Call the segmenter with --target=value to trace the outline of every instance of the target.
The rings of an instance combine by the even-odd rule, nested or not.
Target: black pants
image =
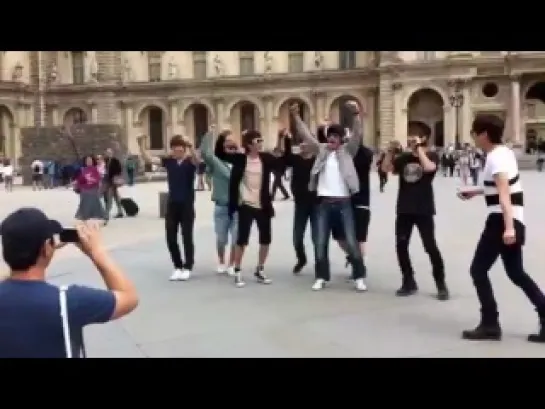
[[[516,243],[509,246],[505,245],[502,238],[504,230],[503,216],[499,213],[489,215],[475,252],[470,268],[470,272],[480,303],[483,324],[496,325],[498,321],[498,311],[488,273],[499,256],[503,263],[507,276],[516,286],[520,287],[538,312],[541,321],[545,323],[545,296],[538,286],[524,270],[523,263],[523,248],[525,237],[525,229],[523,224],[515,220]]]
[[[436,283],[444,283],[445,279],[444,268],[444,263],[435,238],[435,230],[434,219],[432,215],[397,214],[395,226],[396,244],[396,250],[398,261],[401,271],[404,280],[414,280],[414,272],[408,251],[411,235],[415,225],[418,229],[425,251],[429,255],[432,266],[432,273]]]
[[[306,262],[307,258],[304,245],[304,238],[307,226],[310,222],[311,235],[314,251],[316,250],[317,219],[316,216],[316,204],[312,201],[295,202],[293,229],[293,243],[297,259],[300,262]]]
[[[448,166],[449,172],[449,176],[452,177],[454,176],[455,164],[449,164]]]
[[[388,174],[384,172],[380,171],[378,171],[379,181],[380,191],[383,192],[388,179]]]
[[[479,170],[478,168],[470,168],[470,175],[472,179],[473,185],[476,186],[477,186],[478,182]]]
[[[253,224],[254,219],[258,227],[259,241],[259,245],[270,245],[272,239],[271,226],[271,216],[265,210],[256,208],[246,205],[240,205],[238,212],[238,230],[237,245],[242,246],[248,246],[252,223]]]
[[[276,173],[274,173],[274,177],[271,196],[273,201],[275,198],[276,190],[279,188],[284,197],[284,199],[288,199],[290,196],[288,192],[284,186],[282,182],[282,174]]]
[[[194,202],[185,203],[169,202],[167,205],[167,209],[165,217],[165,228],[167,245],[175,268],[180,269],[184,268],[188,269],[192,269],[194,264],[194,253],[193,230],[195,217]],[[178,242],[177,235],[180,226],[184,249],[185,259],[185,263],[182,261],[180,249]]]

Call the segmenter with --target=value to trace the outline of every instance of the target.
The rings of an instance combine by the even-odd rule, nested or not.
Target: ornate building
[[[458,133],[460,142],[468,142],[471,119],[478,112],[493,112],[505,118],[507,125],[506,136],[515,143],[524,144],[526,137],[545,136],[545,52],[487,51],[425,51],[372,52],[364,51],[265,51],[243,52],[209,51],[53,51],[49,52],[1,51],[0,56],[0,148],[7,157],[20,157],[20,129],[26,127],[48,127],[77,122],[119,125],[124,131],[129,151],[137,152],[136,137],[142,134],[150,135],[151,149],[159,152],[166,149],[168,138],[173,134],[180,133],[194,140],[203,134],[213,121],[221,128],[229,127],[237,134],[245,128],[259,128],[265,136],[269,146],[274,145],[278,129],[287,123],[287,107],[292,101],[301,104],[304,119],[313,127],[326,117],[344,122],[343,100],[354,99],[366,108],[365,137],[368,144],[378,146],[392,139],[405,139],[408,121],[423,121],[432,128],[436,145],[453,143]]]

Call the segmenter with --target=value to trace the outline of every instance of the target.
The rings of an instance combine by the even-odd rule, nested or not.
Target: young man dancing
[[[462,338],[469,340],[500,340],[502,333],[499,321],[498,309],[488,275],[489,271],[497,258],[501,258],[506,272],[511,282],[521,289],[536,309],[540,323],[540,332],[528,336],[528,341],[532,342],[545,343],[545,294],[524,270],[522,248],[525,242],[524,206],[523,189],[521,185],[517,159],[513,151],[501,143],[505,124],[501,119],[493,115],[480,115],[475,118],[472,127],[472,134],[476,143],[487,155],[483,176],[483,189],[462,189],[458,194],[461,199],[466,200],[479,195],[484,195],[488,211],[488,215],[470,267],[470,272],[481,307],[481,322],[475,329],[463,331]]]
[[[300,153],[295,155],[292,151],[292,135],[285,131],[283,135],[284,145],[284,159],[287,166],[292,168],[292,175],[290,188],[295,202],[294,211],[293,234],[293,243],[297,259],[297,262],[292,270],[294,274],[299,274],[307,263],[307,258],[304,245],[304,238],[307,224],[310,223],[311,234],[314,250],[316,249],[316,192],[308,190],[311,171],[315,161],[315,156],[309,144],[304,142],[299,144]]]
[[[214,146],[214,134],[215,128],[213,125],[204,137],[201,144],[201,155],[212,178],[212,183],[214,188],[212,194],[212,200],[215,204],[214,211],[214,225],[216,237],[216,242],[219,265],[217,269],[218,274],[228,274],[234,277],[235,243],[236,243],[238,218],[237,213],[229,215],[229,185],[232,165],[221,160],[214,154],[215,150],[222,150],[226,152],[236,152],[238,148],[229,130],[222,131],[219,135]],[[225,254],[225,250],[229,241],[229,234],[231,237],[231,244],[229,262],[226,264]]]
[[[445,280],[444,263],[436,242],[434,218],[435,212],[435,205],[433,187],[433,180],[437,170],[438,162],[438,157],[436,153],[427,150],[426,142],[432,130],[422,124],[417,127],[410,127],[408,136],[409,152],[403,152],[394,157],[394,152],[399,149],[398,144],[392,143],[381,165],[384,172],[390,171],[399,176],[399,185],[397,201],[395,229],[396,243],[396,251],[402,275],[402,287],[395,293],[399,296],[408,296],[416,293],[418,288],[416,283],[408,249],[413,229],[416,226],[420,234],[424,249],[429,256],[432,266],[432,272],[437,288],[437,299],[442,300],[449,300],[449,294]]]
[[[366,275],[366,270],[354,231],[354,220],[351,195],[359,192],[360,188],[358,177],[353,160],[361,143],[363,135],[359,108],[356,102],[350,101],[347,105],[354,117],[352,135],[349,141],[343,144],[344,128],[337,124],[330,124],[326,130],[327,143],[323,145],[317,141],[299,115],[298,106],[294,105],[290,109],[298,134],[305,142],[311,145],[318,151],[315,162],[312,168],[309,186],[309,191],[316,191],[318,199],[317,210],[316,280],[313,286],[313,290],[322,290],[330,278],[330,268],[328,254],[328,245],[332,227],[337,223],[341,223],[345,234],[347,250],[351,261],[356,290],[361,291],[367,291],[364,279]]]
[[[370,174],[374,156],[373,151],[364,145],[360,145],[354,158],[354,166],[358,177],[360,190],[352,196],[352,200],[354,219],[354,227],[357,240],[362,254],[365,260],[366,251],[365,247],[367,240],[368,230],[370,219]],[[332,228],[332,236],[338,242],[340,247],[348,254],[345,233],[341,225]],[[351,261],[347,254],[347,263]]]
[[[218,158],[232,164],[231,176],[229,186],[229,214],[232,215],[238,212],[238,234],[234,260],[235,268],[235,286],[240,287],[246,286],[240,270],[245,248],[248,244],[252,223],[256,222],[259,233],[259,248],[258,265],[255,270],[254,275],[259,283],[269,284],[273,281],[265,275],[264,268],[267,258],[272,237],[271,230],[271,220],[274,216],[270,188],[270,175],[283,159],[270,153],[262,152],[263,142],[260,132],[252,130],[242,133],[242,143],[245,153],[233,152],[227,152],[221,149],[216,149],[215,153]]]
[[[190,278],[194,262],[194,249],[193,232],[195,216],[194,202],[195,198],[194,188],[196,168],[199,162],[190,146],[181,135],[174,135],[170,141],[170,155],[160,158],[152,158],[145,148],[145,135],[138,139],[141,155],[146,163],[155,163],[166,169],[168,188],[168,200],[165,218],[165,228],[167,245],[174,267],[174,271],[170,277],[170,281],[184,281]],[[178,228],[181,228],[185,257],[185,262],[183,262],[177,238]]]

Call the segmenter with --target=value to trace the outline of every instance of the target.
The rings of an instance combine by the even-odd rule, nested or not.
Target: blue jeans
[[[214,226],[218,249],[224,249],[227,245],[229,241],[229,233],[231,236],[231,245],[235,245],[237,239],[238,219],[238,214],[236,213],[229,217],[229,208],[226,206],[216,204],[214,210]]]
[[[352,275],[353,280],[366,277],[366,269],[355,233],[354,224],[353,208],[350,200],[330,200],[322,198],[317,206],[317,232],[316,255],[317,259],[316,272],[316,277],[328,281],[330,280],[330,267],[328,255],[329,242],[333,225],[341,225],[345,235],[347,250],[353,270]]]

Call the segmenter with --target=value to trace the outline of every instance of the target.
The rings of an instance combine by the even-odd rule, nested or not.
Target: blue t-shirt
[[[191,161],[187,159],[180,162],[173,158],[168,157],[164,157],[161,164],[164,169],[165,167],[167,174],[167,180],[169,192],[169,201],[179,203],[194,202],[194,187],[196,170],[196,166]]]
[[[0,358],[66,358],[59,298],[59,287],[42,281],[28,281],[7,279],[0,283]],[[83,328],[87,325],[95,323],[104,323],[109,321],[114,313],[116,302],[114,294],[109,291],[73,285],[68,287],[67,296],[67,304],[72,346],[72,357],[80,357],[81,353],[83,334]]]

